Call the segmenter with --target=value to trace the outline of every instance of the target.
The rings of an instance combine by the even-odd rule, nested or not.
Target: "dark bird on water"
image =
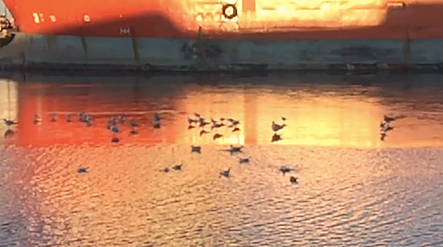
[[[288,125],[285,124],[280,125],[276,123],[275,122],[275,121],[272,121],[271,129],[275,132],[276,132],[282,129]]]
[[[298,183],[298,179],[296,177],[292,176],[290,178],[290,182],[293,184],[297,184]]]
[[[201,153],[201,146],[196,146],[192,145],[191,148],[191,152],[200,153]]]
[[[229,179],[230,175],[230,172],[231,168],[230,168],[226,170],[221,172],[220,173],[221,176],[228,177]]]
[[[5,119],[3,119],[4,122],[7,127],[9,127],[16,124],[18,123],[11,120]]]
[[[278,169],[282,172],[283,176],[284,175],[289,172],[293,171],[295,169],[291,168],[284,166],[283,166]]]
[[[231,154],[235,153],[239,153],[243,151],[242,150],[243,146],[236,146],[230,145],[230,147],[228,151],[232,153]]]
[[[160,117],[156,112],[154,115],[153,128],[158,129],[162,126],[161,125],[160,121],[161,121]]]
[[[78,173],[82,174],[83,173],[87,173],[87,172],[89,168],[90,167],[80,167],[82,168],[78,168],[77,171]]]
[[[243,157],[245,158],[240,158],[239,161],[240,164],[245,163],[249,163],[250,159],[250,157]]]
[[[179,165],[174,165],[173,168],[174,170],[178,170],[177,171],[182,169],[183,164],[177,164]]]
[[[129,122],[130,127],[133,128],[140,127],[135,121],[131,120]]]

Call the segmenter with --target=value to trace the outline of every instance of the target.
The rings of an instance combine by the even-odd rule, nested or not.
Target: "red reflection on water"
[[[18,89],[19,94],[18,113],[18,123],[15,141],[17,145],[44,146],[58,144],[75,144],[92,143],[96,144],[105,143],[110,143],[113,136],[112,132],[106,128],[106,121],[112,116],[121,114],[144,125],[137,133],[137,138],[131,138],[129,134],[130,128],[127,123],[120,126],[123,132],[114,136],[127,143],[141,142],[151,144],[156,144],[160,143],[169,144],[177,142],[174,132],[167,131],[169,123],[165,121],[162,129],[156,131],[151,127],[152,113],[146,108],[146,104],[135,102],[134,93],[139,89],[129,90],[115,91],[106,90],[99,92],[104,86],[93,87],[86,85],[70,88],[58,86],[45,86],[41,84],[19,84]],[[94,118],[94,123],[92,127],[88,127],[83,123],[79,122],[78,112],[86,112]],[[34,124],[34,113],[44,118],[40,124]],[[57,122],[51,122],[50,112],[57,113]],[[67,114],[73,114],[71,122],[67,122]],[[174,108],[172,100],[168,108]],[[111,104],[114,98],[119,103]],[[117,111],[113,108],[118,105]]]

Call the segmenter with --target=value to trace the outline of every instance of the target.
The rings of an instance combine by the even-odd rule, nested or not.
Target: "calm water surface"
[[[443,77],[422,75],[407,77],[345,77],[341,76],[236,78],[228,77],[159,77],[148,79],[116,78],[29,78],[25,81],[0,81],[0,117],[19,120],[14,135],[1,140],[0,151],[0,246],[251,246],[443,246],[443,207],[443,147]],[[209,135],[199,136],[198,129],[188,130],[187,120],[195,111],[208,118],[232,117],[241,120],[239,132],[233,133],[227,128],[212,131]],[[141,124],[138,135],[129,136],[129,125],[121,125],[120,144],[111,144],[112,135],[106,128],[106,119],[116,114],[123,114]],[[379,124],[384,113],[405,117],[393,123],[394,129],[383,142],[379,140]],[[281,116],[288,118],[282,141],[271,144],[271,120],[281,121]],[[67,124],[65,114],[85,111],[95,118],[95,123],[89,128],[76,120]],[[230,144],[245,145],[243,154],[232,155],[222,150]],[[159,112],[163,120],[161,129],[155,131],[151,125],[154,112]],[[163,173],[162,168],[183,162],[183,170]],[[292,174],[284,176],[277,169],[284,164],[296,168]],[[33,113],[41,114],[45,119],[41,125],[33,125]],[[219,172],[232,166],[231,178],[219,178]],[[191,144],[202,146],[202,154],[189,153]],[[89,166],[89,174],[78,175],[76,168]],[[251,155],[250,164],[239,164],[238,158]],[[56,122],[48,121],[51,111],[60,114]],[[289,183],[289,175],[298,176],[299,185]],[[211,136],[217,132],[225,136],[215,142]],[[1,124],[0,130],[3,134],[8,129]]]

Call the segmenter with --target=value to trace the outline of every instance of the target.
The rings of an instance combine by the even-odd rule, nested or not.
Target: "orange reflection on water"
[[[289,105],[280,113],[288,118],[287,127],[281,132],[284,140],[280,143],[290,145],[340,146],[375,147],[379,145],[379,132],[378,125],[383,114],[383,109],[374,102],[365,101],[365,98],[351,98],[341,95],[317,95],[310,93],[302,93],[298,95],[299,100],[295,100],[288,98],[280,98],[276,95],[267,95],[260,98],[257,102],[261,102],[264,105],[257,108],[262,109],[266,109],[266,104],[277,105]],[[272,134],[269,121],[259,121],[258,132],[262,134],[259,142],[264,143],[269,142],[269,138]],[[263,119],[279,119],[274,111],[270,110],[261,114]]]
[[[125,82],[110,90],[108,85],[98,84],[90,84],[77,88],[65,85],[49,84],[18,84],[18,125],[15,143],[19,145],[45,146],[59,144],[109,144],[113,135],[106,127],[106,122],[112,115],[123,114],[142,125],[136,136],[129,136],[130,126],[126,123],[121,126],[123,133],[117,135],[123,144],[139,143],[144,144],[227,145],[231,144],[246,145],[295,145],[359,147],[365,148],[425,146],[442,145],[443,139],[435,134],[443,132],[443,127],[429,120],[406,118],[392,123],[397,128],[389,133],[386,143],[379,140],[379,124],[384,114],[394,112],[387,103],[383,104],[383,98],[377,96],[377,88],[350,88],[315,84],[290,87],[258,86],[247,85],[227,87],[206,86],[190,84],[176,84],[173,93],[167,87],[159,90],[155,84],[148,84],[144,88],[135,82]],[[217,120],[223,117],[240,120],[240,132],[232,132],[232,128],[213,129],[209,134],[199,136],[199,128],[188,130],[187,117],[192,117],[196,111],[208,121],[212,118]],[[89,113],[96,120],[93,126],[88,128],[74,116],[72,124],[66,122],[66,113],[84,112]],[[280,131],[283,141],[271,143],[272,132],[271,121],[282,123],[281,116],[287,117],[287,127]],[[153,112],[159,112],[162,117],[162,127],[159,131],[152,128]],[[38,113],[44,117],[44,123],[40,125],[33,124],[33,113]],[[55,112],[60,114],[57,122],[50,122],[49,117],[50,112]],[[222,138],[213,141],[214,133],[223,134]],[[357,90],[372,91],[370,96]],[[404,112],[406,116],[413,112]],[[211,129],[209,124],[205,129]]]

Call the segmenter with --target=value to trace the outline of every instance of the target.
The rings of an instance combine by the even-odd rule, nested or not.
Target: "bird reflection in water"
[[[271,142],[277,142],[281,140],[282,140],[281,134],[274,133],[272,137]]]
[[[4,122],[7,127],[7,129],[4,134],[4,138],[7,139],[7,138],[11,138],[13,137],[15,132],[12,130],[11,129],[12,126],[17,124],[18,123],[12,120],[7,119],[3,119]]]
[[[4,138],[6,139],[11,138],[14,136],[15,132],[13,130],[9,129],[7,129],[4,134]]]

